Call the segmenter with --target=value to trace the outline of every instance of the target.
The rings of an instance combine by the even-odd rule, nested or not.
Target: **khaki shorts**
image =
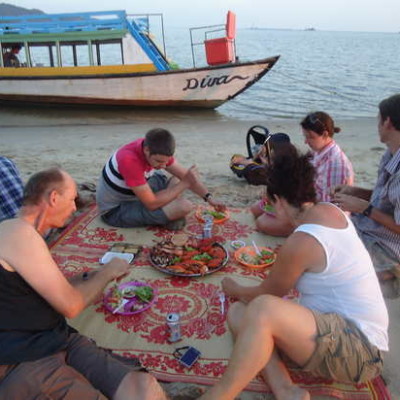
[[[346,320],[337,314],[333,313],[321,314],[312,310],[316,321],[318,332],[316,339],[317,348],[306,364],[301,369],[311,372],[314,375],[332,379],[342,382],[350,382],[355,383],[364,382],[377,376],[382,372],[383,364],[383,360],[380,350],[375,346],[371,344],[365,336],[352,321]]]
[[[112,398],[125,375],[138,368],[128,366],[117,360],[107,352],[80,334],[74,333],[69,336],[66,350],[35,361],[25,362],[13,365],[0,365],[0,399],[29,400],[61,399],[68,400],[105,400]]]

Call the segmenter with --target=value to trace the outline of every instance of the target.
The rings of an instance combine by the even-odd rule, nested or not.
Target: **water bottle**
[[[204,217],[203,237],[204,239],[211,238],[212,236],[212,231],[214,218],[210,215],[208,215]]]

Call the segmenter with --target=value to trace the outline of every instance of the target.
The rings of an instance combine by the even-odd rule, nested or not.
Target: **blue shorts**
[[[137,227],[152,225],[166,225],[169,221],[164,211],[160,208],[152,211],[148,210],[140,200],[135,197],[134,196],[132,201],[121,202],[120,205],[108,211],[101,216],[102,220],[109,225],[122,228]],[[159,173],[154,173],[147,181],[153,192],[157,192],[167,188],[169,181],[166,175]]]

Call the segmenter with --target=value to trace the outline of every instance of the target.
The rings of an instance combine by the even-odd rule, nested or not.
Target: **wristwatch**
[[[207,193],[203,196],[204,201],[207,202],[208,202],[209,198],[213,195],[209,192]]]
[[[89,274],[86,270],[82,275],[82,280],[85,281],[89,279]]]
[[[367,217],[370,217],[371,213],[373,209],[373,205],[371,204],[369,204],[366,209],[362,212],[363,215]]]

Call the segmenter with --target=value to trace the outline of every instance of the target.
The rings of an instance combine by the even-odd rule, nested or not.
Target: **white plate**
[[[125,260],[129,263],[131,263],[133,260],[135,255],[131,253],[110,252],[109,252],[106,252],[100,260],[101,265],[102,264],[106,264],[112,260],[114,258],[119,258]]]

